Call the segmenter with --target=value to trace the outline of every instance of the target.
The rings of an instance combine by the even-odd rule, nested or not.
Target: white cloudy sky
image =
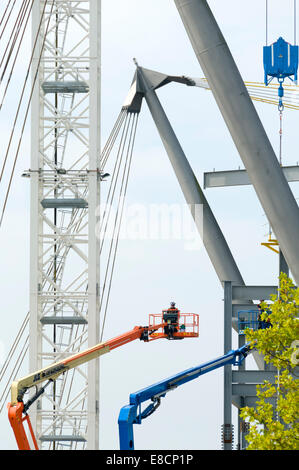
[[[117,419],[120,408],[128,402],[129,394],[163,378],[221,355],[223,351],[223,292],[212,266],[204,250],[187,251],[182,240],[165,241],[122,241],[120,245],[105,338],[111,338],[139,324],[146,324],[148,313],[159,312],[174,299],[182,311],[199,313],[200,317],[200,339],[175,343],[162,341],[151,344],[133,343],[104,357],[101,362],[101,449],[118,449]],[[102,0],[102,137],[104,143],[128,91],[134,72],[133,56],[144,67],[170,74],[200,77],[202,73],[175,6],[173,0]],[[222,422],[223,372],[218,370],[171,393],[156,414],[135,429],[135,445],[137,449],[220,449],[220,431]],[[242,163],[210,92],[173,83],[157,92],[200,183],[205,171],[242,168]],[[30,136],[28,126],[22,148],[5,221],[0,233],[2,326],[0,334],[1,347],[5,355],[28,309],[29,291],[29,182],[20,177],[21,172],[29,167]],[[277,280],[278,260],[275,254],[259,245],[266,237],[269,226],[252,187],[206,190],[206,196],[231,248],[246,284],[273,284]],[[184,203],[182,194],[151,118],[144,103],[140,119],[128,196],[129,203]],[[265,1],[255,0],[250,2],[210,0],[210,4],[245,81],[263,81],[262,50],[265,40]],[[280,36],[293,42],[293,1],[270,0],[269,40],[274,41]],[[296,111],[285,110],[283,164],[296,164],[298,160]],[[273,105],[257,104],[257,110],[274,147],[278,150],[278,111]],[[7,137],[11,125],[16,93],[11,92],[6,105],[0,113],[0,128],[1,142]],[[0,421],[0,449],[14,449],[15,445],[4,411]],[[26,64],[26,50],[17,72],[24,75]],[[15,89],[21,86],[16,73]],[[293,188],[297,198],[298,190],[294,183]],[[31,46],[28,39],[27,55]]]

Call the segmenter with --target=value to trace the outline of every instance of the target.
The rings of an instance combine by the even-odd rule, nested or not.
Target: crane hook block
[[[269,46],[264,46],[263,49],[264,77],[264,81],[266,86],[271,82],[273,78],[277,78],[280,84],[287,78],[289,78],[297,84],[298,60],[298,45],[292,45],[280,37],[278,40]]]

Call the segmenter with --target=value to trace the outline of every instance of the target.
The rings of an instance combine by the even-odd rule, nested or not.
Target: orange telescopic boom
[[[105,342],[99,344],[86,350],[73,355],[13,382],[11,388],[11,401],[8,405],[8,417],[14,433],[19,450],[38,450],[38,444],[27,412],[29,408],[44,392],[46,387],[60,376],[69,370],[74,368],[128,343],[137,339],[147,342],[163,337],[169,339],[182,339],[185,337],[194,337],[198,336],[198,315],[194,314],[182,314],[175,309],[178,313],[176,322],[174,309],[172,307],[169,317],[172,320],[167,319],[167,315],[165,310],[159,315],[154,315],[154,319],[150,316],[153,324],[145,327],[137,326],[130,331]],[[45,386],[41,387],[33,397],[24,405],[23,399],[25,394],[29,389],[38,385],[48,380]],[[193,318],[193,325],[187,324],[194,331],[190,332],[186,332],[186,324],[180,324],[181,319],[186,315]],[[24,424],[27,424],[29,432],[27,436]],[[156,321],[158,316],[163,320],[159,323]]]

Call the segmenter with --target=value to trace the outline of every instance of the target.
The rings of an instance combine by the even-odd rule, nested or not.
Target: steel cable
[[[45,33],[43,39],[40,55],[38,61],[34,78],[29,99],[25,113],[25,116],[17,148],[10,177],[6,194],[4,201],[0,222],[0,228],[1,228],[5,212],[9,194],[13,178],[17,160],[19,153],[20,148],[29,112],[32,98],[35,86],[37,79],[41,60],[49,27],[55,1],[56,0],[52,0],[52,6],[49,15],[48,19]],[[4,167],[6,166],[3,166],[0,178],[0,183],[3,175]],[[6,164],[7,158],[8,152],[7,151],[5,162]],[[46,1],[44,7],[45,8],[47,4],[47,0]],[[8,147],[10,148],[11,141]],[[36,42],[38,38],[38,34],[36,40]],[[32,56],[33,59],[33,53]]]
[[[8,2],[2,16],[0,23],[0,28],[4,20],[10,4],[11,2],[11,0],[8,0]]]
[[[102,151],[101,156],[100,163],[101,161],[101,170],[103,170],[105,166],[110,155],[112,149],[117,138],[118,134],[123,122],[126,113],[122,110],[121,110],[113,128]]]
[[[13,10],[16,3],[16,0],[14,0],[14,2],[10,11],[4,25],[1,33],[0,34],[0,41],[3,35],[9,20],[11,16]]]
[[[14,59],[11,67],[9,76],[11,76],[15,63],[19,53],[20,48],[23,42],[25,32],[28,25],[28,21],[31,13],[33,2],[32,0],[26,0],[26,4],[24,4],[24,9],[22,13],[17,26],[17,30],[14,35],[4,66],[1,72],[0,83],[0,87],[9,69],[11,60]],[[5,57],[7,50],[6,50],[3,56],[2,60],[0,64],[0,68],[2,67]],[[17,52],[16,50],[15,58],[13,59],[14,52],[14,51],[17,46]],[[9,44],[8,42],[7,47],[8,49]],[[31,7],[29,6],[31,1]]]
[[[0,374],[0,382],[1,382],[5,374],[11,360],[22,337],[26,327],[28,325],[29,321],[29,313],[28,313],[25,318],[22,324],[11,348],[1,369]]]
[[[109,283],[105,306],[104,314],[101,333],[101,337],[100,341],[102,341],[106,322],[107,313],[109,302],[111,290],[114,271],[115,264],[119,241],[120,232],[122,221],[125,200],[127,192],[129,178],[131,167],[137,127],[139,114],[134,114],[128,147],[127,151],[126,162],[122,179],[120,192],[118,204],[117,213],[115,217],[115,224],[111,244],[111,246],[114,239],[117,223],[118,218],[118,226],[115,244]],[[102,299],[105,292],[105,286],[103,286]],[[109,259],[108,259],[106,275],[108,271],[108,267]],[[101,302],[100,310],[102,310],[103,303]]]
[[[13,364],[12,370],[8,379],[5,387],[0,399],[1,403],[3,399],[6,400],[10,390],[10,386],[12,382],[17,376],[27,352],[29,347],[29,334],[25,339],[24,343],[18,355],[14,365]],[[1,406],[0,412],[1,412],[5,403],[5,400],[4,402]]]
[[[22,348],[12,368],[12,370],[5,386],[2,394],[0,398],[0,412],[1,412],[6,402],[10,389],[10,385],[12,381],[16,378],[21,367],[23,363],[24,357],[26,356],[29,346],[29,334],[26,338]]]
[[[32,52],[27,70],[27,71],[26,75],[18,105],[12,129],[10,136],[9,141],[4,160],[1,171],[0,178],[0,183],[1,183],[4,172],[6,165],[8,156],[12,141],[16,125],[19,115],[23,99],[31,68],[35,51],[37,45],[39,34],[41,29],[42,23],[44,16],[47,3],[48,0],[46,0],[44,6],[41,16],[40,21],[34,43]]]
[[[114,186],[113,194],[113,198],[118,180],[119,172],[123,158],[125,149],[126,142],[130,125],[131,119],[131,115],[129,116],[128,125],[124,126],[123,137],[124,137],[124,141],[120,143],[118,154],[120,154],[120,162]],[[117,211],[114,222],[113,233],[111,239],[110,247],[109,249],[108,258],[104,280],[101,299],[103,297],[105,291],[108,276],[110,261],[112,253],[113,244],[116,227],[117,219],[119,209],[119,205],[118,203]],[[100,254],[101,254],[103,246],[105,240],[105,236],[108,222],[109,222],[111,210],[109,210],[109,213],[107,218],[107,222],[103,239],[102,244],[100,248]],[[124,168],[126,168],[127,160],[126,160]],[[123,172],[122,180],[123,182],[124,174]],[[111,209],[111,204],[109,208]],[[125,138],[124,134],[125,132]],[[120,152],[121,149],[121,154]],[[102,301],[101,304],[102,306]]]
[[[13,27],[9,35],[9,37],[2,58],[0,62],[0,68],[1,68],[6,57],[6,56],[8,52],[8,57],[7,57],[5,65],[5,69],[7,68],[12,52],[22,25],[26,11],[28,8],[30,1],[31,0],[23,0],[23,2],[19,11]],[[0,84],[2,80],[1,78],[0,82]],[[9,48],[10,45],[10,50]]]
[[[103,234],[100,238],[104,239],[106,234],[109,219],[111,211],[112,204],[114,199],[116,187],[121,166],[122,157],[128,131],[128,127],[130,123],[130,119],[128,120],[128,113],[126,113],[126,116],[123,131],[121,137],[116,159],[115,163],[112,177],[107,198],[105,208],[100,226],[100,232],[102,230],[106,216],[106,220],[104,229]],[[101,254],[103,242],[100,249]]]
[[[16,63],[24,37],[28,25],[29,19],[31,15],[34,0],[32,0],[32,2],[29,10],[28,13],[21,36],[12,65],[6,84],[1,100],[0,107],[0,111],[1,111],[11,80]],[[3,78],[3,74],[0,79],[0,85],[2,81],[4,77]]]

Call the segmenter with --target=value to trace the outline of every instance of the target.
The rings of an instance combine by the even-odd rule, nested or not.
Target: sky
[[[204,248],[189,251],[184,240],[173,238],[169,240],[120,240],[118,256],[104,339],[116,336],[136,325],[146,324],[149,313],[159,313],[174,300],[183,312],[199,313],[200,320],[200,338],[177,342],[157,341],[152,344],[132,343],[109,354],[101,359],[100,428],[101,449],[118,449],[117,419],[121,407],[129,403],[129,394],[173,374],[217,357],[223,353],[223,290]],[[128,92],[135,70],[133,58],[143,67],[169,74],[199,77],[203,75],[173,1],[169,0],[102,0],[102,146],[107,138]],[[135,426],[135,449],[221,449],[220,433],[223,422],[223,372],[221,368],[172,392],[164,399],[160,409],[140,426]],[[30,166],[30,124],[25,133],[4,223],[0,231],[2,329],[0,333],[0,363],[4,359],[28,309],[29,299],[29,182],[20,176]],[[211,92],[171,83],[158,91],[158,95],[198,180],[202,185],[204,172],[244,168]],[[267,219],[252,187],[206,189],[205,195],[224,234],[247,285],[273,285],[278,281],[278,256],[260,245],[267,239],[268,229]],[[144,102],[139,122],[127,198],[129,204],[141,204],[148,208],[153,204],[184,204],[184,199],[152,119]],[[262,47],[265,43],[265,1],[255,0],[250,2],[209,0],[209,4],[227,41],[244,81],[263,81]],[[271,0],[269,4],[269,43],[281,36],[293,42],[293,1],[280,2]],[[284,113],[283,164],[294,165],[298,163],[296,111],[286,109]],[[254,103],[274,149],[278,152],[279,138],[279,116],[276,107],[261,103]],[[16,108],[16,95],[12,90],[0,114],[0,140],[6,142],[12,124],[13,112]],[[4,409],[0,416],[0,449],[15,449],[15,444]],[[15,73],[13,91],[21,88],[20,76],[24,76],[30,51],[30,39],[28,35],[21,60]],[[292,184],[294,195],[298,197],[297,184]],[[246,367],[255,368],[254,362],[250,359]],[[233,333],[233,346],[237,346],[237,336]],[[0,152],[2,161],[4,154],[4,144]]]

